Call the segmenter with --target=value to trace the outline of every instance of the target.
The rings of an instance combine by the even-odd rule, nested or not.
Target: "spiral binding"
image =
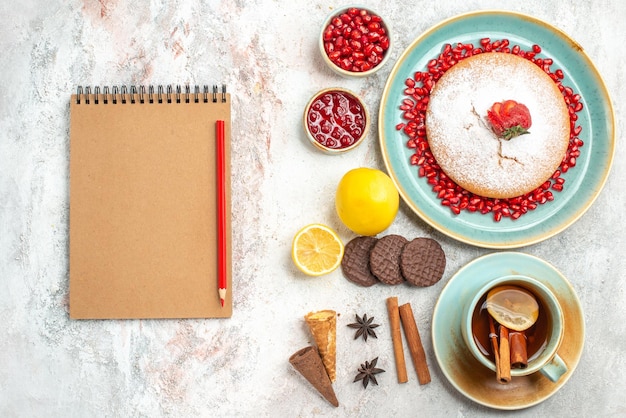
[[[197,103],[207,103],[211,102],[215,103],[219,100],[223,103],[227,102],[226,91],[226,85],[221,85],[221,93],[218,85],[213,85],[211,91],[208,85],[204,85],[201,92],[200,86],[195,85],[192,93],[191,88],[188,84],[183,88],[179,85],[174,86],[170,85],[165,86],[159,85],[155,88],[153,84],[147,87],[143,85],[138,86],[133,85],[128,88],[125,85],[119,86],[104,86],[102,89],[98,86],[94,87],[93,92],[90,86],[83,87],[78,85],[76,97],[76,104],[91,104],[92,99],[94,104],[107,104],[111,102],[116,105],[119,102],[123,104],[148,103],[188,103],[192,102]]]

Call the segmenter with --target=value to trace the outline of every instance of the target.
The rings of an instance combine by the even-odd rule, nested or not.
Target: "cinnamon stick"
[[[416,323],[412,312],[411,305],[409,303],[399,306],[399,312],[402,324],[416,372],[417,372],[419,383],[422,385],[429,383],[431,379],[428,367],[424,350]]]
[[[510,357],[511,368],[518,368],[522,369],[526,368],[528,363],[527,348],[527,343],[525,333],[522,331],[513,331],[509,333]]]
[[[499,383],[501,380],[501,369],[499,349],[498,342],[498,334],[496,334],[495,326],[495,322],[492,316],[489,314],[489,328],[490,332],[489,337],[492,345],[492,349],[494,356],[494,361],[496,369],[496,378]]]
[[[394,356],[396,365],[397,377],[398,383],[406,383],[408,380],[406,365],[404,355],[400,325],[400,321],[398,305],[398,297],[389,297],[387,300],[387,307],[390,323],[391,334],[394,352]]]
[[[510,358],[509,335],[509,331],[507,327],[500,325],[500,352],[499,350],[500,358],[500,372],[501,370],[500,379],[500,383],[506,383],[510,382],[511,378],[511,363]]]

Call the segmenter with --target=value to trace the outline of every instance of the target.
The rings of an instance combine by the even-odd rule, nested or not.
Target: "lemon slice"
[[[303,227],[295,236],[292,243],[292,258],[296,266],[304,273],[311,276],[320,276],[332,272],[340,265],[344,252],[344,247],[343,243],[334,230],[327,226],[319,224],[313,224]]]
[[[505,285],[493,288],[488,293],[486,301],[487,310],[496,321],[508,328],[517,331],[523,331],[531,327],[536,321],[538,317],[539,309],[537,301],[532,293],[520,287]]]

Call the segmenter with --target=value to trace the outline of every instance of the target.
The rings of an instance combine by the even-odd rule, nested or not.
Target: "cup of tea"
[[[521,275],[510,275],[493,279],[477,290],[463,310],[462,321],[462,335],[467,348],[482,365],[498,373],[502,370],[510,371],[511,377],[528,375],[539,372],[555,383],[568,370],[567,366],[557,353],[563,339],[564,327],[562,310],[558,300],[548,287],[536,279]]]

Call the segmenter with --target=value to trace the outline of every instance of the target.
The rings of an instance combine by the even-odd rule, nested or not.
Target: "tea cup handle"
[[[543,375],[553,382],[557,382],[563,374],[565,374],[568,370],[567,366],[563,360],[556,354],[551,361],[544,366],[540,371]]]

